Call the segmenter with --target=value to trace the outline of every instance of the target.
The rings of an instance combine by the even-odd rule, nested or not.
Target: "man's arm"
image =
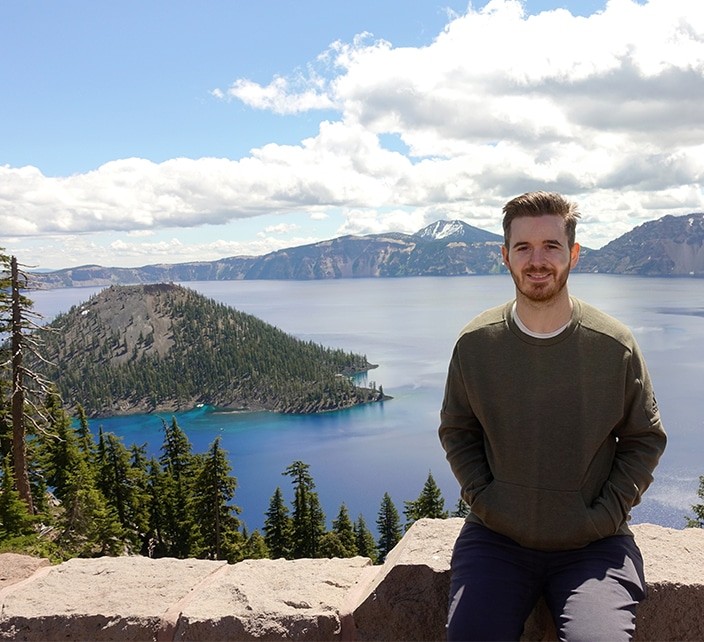
[[[451,468],[460,485],[463,499],[471,506],[475,498],[493,479],[485,453],[483,428],[472,410],[467,394],[457,345],[455,347],[449,366],[444,398],[440,414],[441,421],[439,429],[440,440]]]
[[[653,479],[653,473],[664,450],[667,439],[661,421],[651,382],[644,360],[636,347],[630,358],[624,404],[624,418],[614,431],[617,438],[616,451],[611,472],[592,508],[594,512],[593,519],[598,530],[606,535],[613,533],[625,522],[632,507],[637,505]]]

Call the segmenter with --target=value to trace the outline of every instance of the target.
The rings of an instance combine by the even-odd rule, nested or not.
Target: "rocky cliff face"
[[[704,276],[704,213],[696,213],[685,216],[666,216],[658,220],[644,223],[598,250],[585,252],[578,266],[578,271],[582,271],[649,276]]]

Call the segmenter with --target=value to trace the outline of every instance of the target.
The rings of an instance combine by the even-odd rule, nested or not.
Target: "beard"
[[[562,270],[548,269],[533,269],[529,266],[518,274],[511,270],[511,275],[519,293],[528,300],[535,303],[545,303],[555,300],[562,292],[565,289],[570,271],[569,265]],[[540,282],[532,281],[527,275],[531,273],[537,273],[549,275],[552,277]]]

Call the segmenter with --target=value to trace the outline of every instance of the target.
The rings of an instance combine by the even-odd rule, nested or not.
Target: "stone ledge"
[[[219,561],[152,559],[137,557],[76,559],[51,567],[46,561],[13,554],[0,554],[0,639],[48,641],[57,640],[132,640],[136,641],[207,640],[443,640],[449,584],[449,564],[452,546],[464,520],[420,520],[410,529],[382,566],[372,566],[367,558],[320,560],[248,560],[232,566]],[[704,529],[675,530],[645,524],[632,527],[646,563],[649,598],[639,607],[636,640],[704,640]],[[554,630],[543,604],[538,606],[526,624],[524,640],[554,640]]]

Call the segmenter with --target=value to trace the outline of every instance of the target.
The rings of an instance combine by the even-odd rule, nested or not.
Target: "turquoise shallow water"
[[[220,435],[239,483],[235,500],[249,529],[261,527],[270,497],[278,485],[290,499],[290,479],[281,473],[294,459],[308,462],[329,521],[333,519],[344,500],[353,518],[361,513],[373,528],[383,493],[388,491],[401,513],[405,502],[417,498],[430,470],[443,491],[447,507],[455,506],[458,491],[438,442],[436,431],[446,369],[454,340],[462,326],[482,309],[509,299],[514,289],[508,276],[446,278],[378,279],[327,281],[262,281],[200,282],[183,284],[212,298],[259,317],[300,338],[366,354],[379,367],[368,372],[367,379],[382,385],[393,400],[338,412],[311,416],[221,412],[205,407],[177,415],[196,452],[202,452]],[[696,496],[698,474],[704,474],[704,424],[700,390],[704,365],[704,315],[704,280],[662,279],[576,274],[571,277],[572,293],[600,307],[631,326],[647,358],[670,441],[655,480],[642,505],[634,510],[634,521],[646,521],[679,528]],[[162,442],[161,420],[171,421],[171,416],[138,415],[103,419],[91,423],[121,436],[126,444],[143,443],[156,455]],[[97,288],[34,292],[35,308],[48,318],[89,297]]]

